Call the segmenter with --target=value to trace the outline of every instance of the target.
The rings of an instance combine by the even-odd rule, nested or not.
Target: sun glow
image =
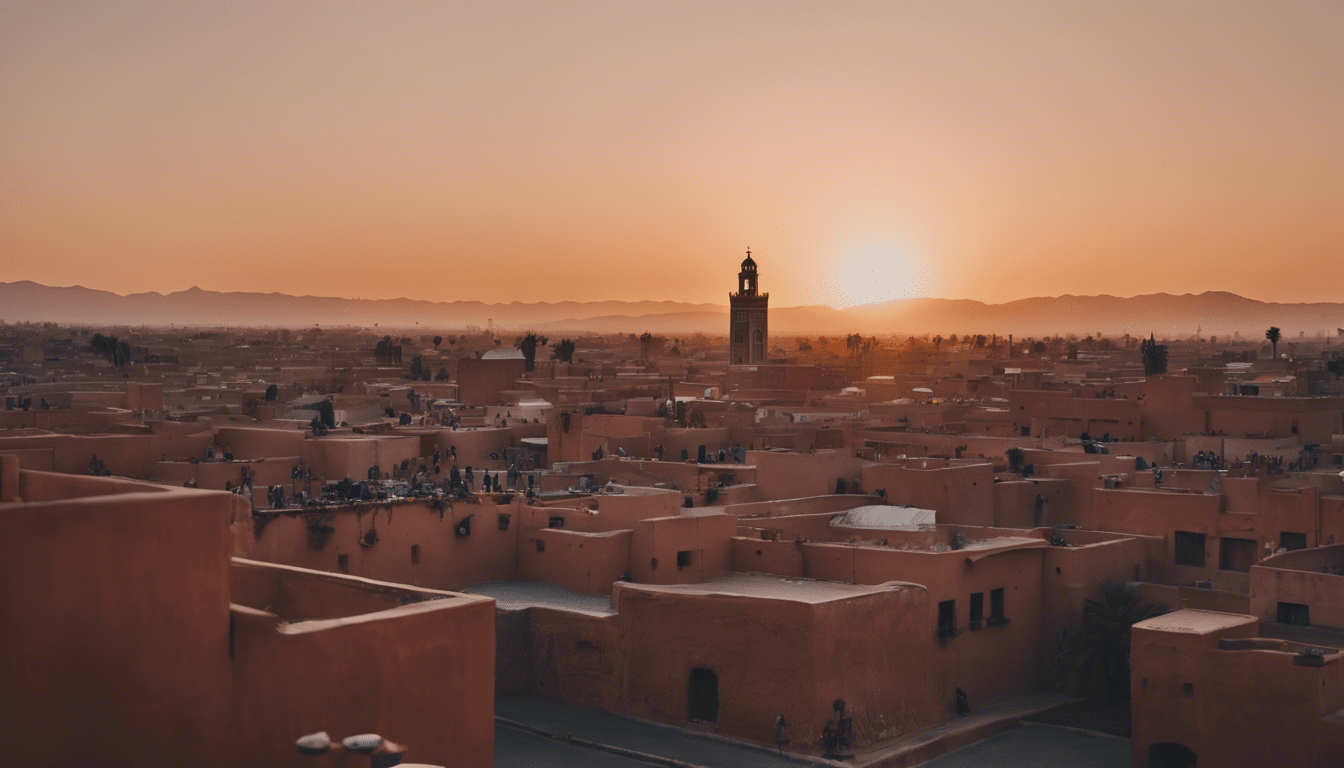
[[[831,272],[832,282],[829,299],[836,307],[847,307],[925,295],[923,269],[918,260],[904,248],[887,243],[868,243],[844,250],[836,255]]]

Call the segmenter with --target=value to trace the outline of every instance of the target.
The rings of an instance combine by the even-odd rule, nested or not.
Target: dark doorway
[[[719,705],[717,678],[715,671],[707,668],[693,668],[690,673],[688,689],[688,719],[692,721],[716,724]]]
[[[1148,756],[1148,768],[1196,768],[1197,762],[1197,757],[1195,752],[1183,744],[1172,742],[1164,742],[1151,745]]]

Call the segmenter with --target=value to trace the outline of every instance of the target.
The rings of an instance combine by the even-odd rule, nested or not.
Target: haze
[[[732,3],[65,4],[9,2],[0,7],[0,255],[6,279],[129,292],[201,288],[374,298],[503,301],[649,299],[723,303],[744,249],[751,246],[773,305],[851,305],[916,295],[1004,302],[1033,295],[1229,291],[1267,301],[1340,301],[1337,276],[1344,264],[1344,171],[1341,164],[1344,3]]]

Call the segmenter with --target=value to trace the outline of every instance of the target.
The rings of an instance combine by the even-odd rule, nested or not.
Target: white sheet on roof
[[[831,525],[845,527],[875,529],[899,529],[916,530],[936,525],[936,511],[904,506],[870,505],[853,509],[832,519]]]

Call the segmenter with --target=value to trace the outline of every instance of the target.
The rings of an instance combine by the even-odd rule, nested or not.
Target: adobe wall
[[[597,616],[575,612],[534,607],[527,609],[529,616],[530,655],[529,661],[533,676],[531,691],[537,695],[584,709],[614,712],[621,711],[624,673],[623,654],[623,634],[618,615]]]
[[[864,463],[843,450],[821,451],[809,454],[762,451],[747,451],[747,463],[756,467],[756,483],[763,499],[795,499],[811,496],[820,496],[835,493],[837,479],[843,479],[848,486],[855,477],[860,477]]]
[[[248,738],[239,740],[240,758],[235,764],[271,765],[278,755],[292,753],[295,737],[318,730],[338,734],[377,733],[408,747],[406,758],[440,764],[489,768],[493,762],[493,702],[494,602],[485,598],[459,595],[348,618],[283,623],[272,614],[241,606],[233,606],[233,679],[238,727]]]
[[[1238,614],[1250,614],[1250,597],[1245,594],[1204,588],[1147,583],[1137,584],[1141,600],[1150,604],[1165,606],[1173,611],[1189,609]]]
[[[732,560],[730,539],[736,534],[737,517],[720,514],[656,518],[637,522],[630,545],[630,570],[636,582],[654,584],[680,584],[697,583],[722,577],[730,573]],[[690,563],[683,566],[678,566],[678,552],[690,552]]]
[[[515,383],[524,376],[526,362],[522,359],[485,359],[463,358],[457,361],[458,400],[467,405],[500,405],[500,392],[515,388]]]
[[[105,765],[111,756],[124,765],[230,765],[231,680],[229,654],[229,521],[234,500],[226,494],[177,490],[134,492],[135,484],[121,484],[108,495],[93,495],[77,487],[99,479],[24,473],[22,484],[35,491],[29,499],[59,497],[61,487],[76,487],[73,499],[0,504],[5,532],[0,546],[0,657],[19,663],[0,664],[0,735],[7,743],[5,761],[17,765]]]
[[[688,715],[688,681],[692,668],[711,669],[717,674],[719,707],[715,732],[773,745],[775,719],[782,714],[787,720],[791,751],[816,748],[835,699],[844,699],[855,720],[855,734],[861,741],[904,733],[937,721],[936,707],[928,681],[928,668],[920,657],[922,627],[902,617],[923,614],[923,591],[914,586],[822,605],[730,595],[677,594],[618,587],[616,597],[626,658],[623,686],[623,711],[633,716],[684,724]],[[861,649],[851,642],[856,632],[867,640]]]
[[[1311,625],[1344,629],[1344,575],[1335,572],[1344,565],[1344,545],[1338,545],[1289,552],[1266,559],[1251,569],[1249,609],[1248,613],[1265,621],[1277,621],[1277,602],[1283,602],[1309,605]]]
[[[914,506],[937,511],[939,523],[967,525],[990,526],[995,522],[993,468],[989,463],[960,464],[928,469],[919,468],[920,461],[914,461],[912,466],[889,464],[868,464],[863,467],[863,489],[870,491],[885,489],[887,504]]]
[[[336,437],[309,439],[304,441],[301,457],[305,465],[312,469],[314,476],[337,481],[348,476],[356,481],[366,479],[369,468],[376,464],[385,472],[389,472],[394,465],[399,466],[402,460],[414,461],[418,465],[420,457],[420,440],[416,437],[380,437]]]
[[[1074,498],[1073,488],[1069,482],[1061,478],[1032,478],[993,483],[994,505],[994,527],[1033,528],[1048,524],[1055,519],[1066,518],[1070,515]],[[1040,500],[1040,512],[1036,511],[1038,496]]]
[[[598,533],[590,533],[557,528],[538,528],[524,531],[518,557],[518,578],[555,584],[575,592],[587,594],[609,594],[613,583],[629,571],[632,532],[627,530]],[[542,542],[542,549],[537,547],[537,541]]]
[[[460,590],[479,582],[517,579],[518,571],[519,501],[498,505],[487,499],[480,504],[458,502],[441,513],[428,501],[405,501],[393,503],[369,503],[323,510],[282,512],[275,516],[263,515],[260,523],[245,518],[235,528],[236,552],[240,557],[330,572],[338,571],[341,555],[345,556],[350,575],[441,590]],[[456,536],[456,525],[471,514],[470,536]],[[377,530],[377,543],[369,547],[360,542],[370,529]],[[499,515],[510,515],[509,528],[500,530]],[[412,546],[419,546],[419,563],[414,563]]]
[[[1151,745],[1158,742],[1178,742],[1194,750],[1200,765],[1267,765],[1322,766],[1337,764],[1337,756],[1317,752],[1319,718],[1344,704],[1344,665],[1337,654],[1320,668],[1294,664],[1295,653],[1269,650],[1219,650],[1219,637],[1255,637],[1254,619],[1248,616],[1246,626],[1213,636],[1197,635],[1173,637],[1176,633],[1135,628],[1132,633],[1131,680],[1133,708],[1133,752],[1135,765],[1144,765]]]
[[[950,714],[955,698],[955,687],[962,687],[975,703],[1033,690],[1039,685],[1037,664],[1041,627],[1041,550],[1033,549],[1000,552],[970,564],[967,551],[931,552],[817,543],[802,544],[805,577],[870,585],[896,580],[923,585],[928,591],[927,633],[923,647],[930,650],[935,690]],[[981,630],[969,631],[969,595],[978,592],[984,594],[984,616],[990,616],[990,590],[1005,589],[1005,616],[1011,621],[1005,626],[982,626]],[[936,633],[939,601],[955,600],[956,624],[960,631],[956,637],[940,638]]]
[[[1148,552],[1143,540],[1117,536],[1107,540],[1083,543],[1077,541],[1074,546],[1053,546],[1041,551],[1041,630],[1039,666],[1042,687],[1053,688],[1058,683],[1060,670],[1057,660],[1063,642],[1083,628],[1083,610],[1087,599],[1099,599],[1099,585],[1106,579],[1122,583],[1142,580],[1147,572]],[[1071,534],[1088,532],[1063,531],[1067,541]]]

